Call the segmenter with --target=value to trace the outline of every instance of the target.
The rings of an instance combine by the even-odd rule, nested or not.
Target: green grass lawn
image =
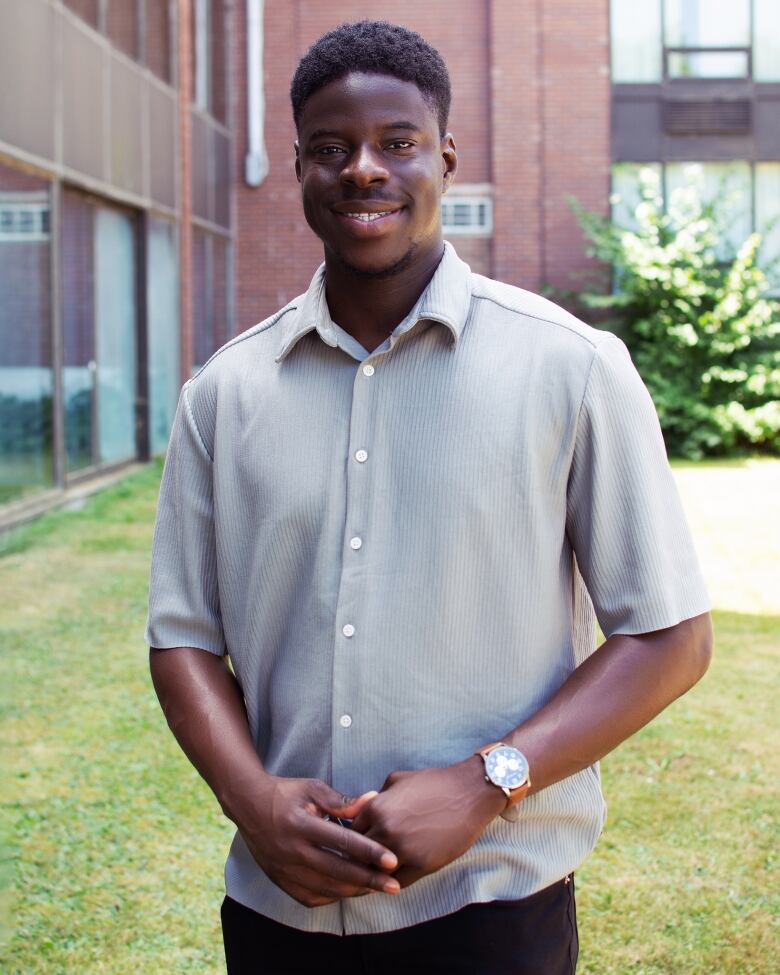
[[[0,969],[5,975],[47,973],[146,975],[224,972],[218,912],[223,893],[222,870],[232,828],[168,731],[151,685],[143,636],[150,542],[160,467],[155,464],[87,502],[80,510],[52,513],[4,540],[0,562],[3,734],[6,773],[3,794],[5,924]],[[780,647],[780,586],[774,542],[779,494],[766,490],[780,478],[780,461],[681,467],[677,471],[718,607],[716,656],[708,675],[694,690],[602,763],[610,819],[596,851],[576,875],[581,947],[579,972],[588,975],[770,975],[778,970],[778,884],[775,870],[778,846],[777,658]]]

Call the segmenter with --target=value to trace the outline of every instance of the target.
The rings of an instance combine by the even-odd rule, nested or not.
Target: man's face
[[[323,87],[306,101],[300,121],[296,149],[296,173],[301,184],[304,213],[311,228],[323,241],[327,260],[336,260],[364,277],[390,276],[415,263],[440,256],[442,244],[440,198],[456,169],[455,147],[451,136],[440,137],[436,115],[416,85],[388,75],[352,73]]]

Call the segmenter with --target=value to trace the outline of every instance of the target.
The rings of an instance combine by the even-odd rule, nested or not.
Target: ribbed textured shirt
[[[535,294],[474,274],[447,243],[443,259],[414,308],[383,344],[370,353],[330,319],[321,265],[304,295],[225,345],[182,390],[165,464],[155,531],[147,639],[152,648],[194,647],[229,657],[243,693],[252,737],[266,770],[281,777],[319,777],[347,795],[380,788],[389,772],[452,764],[506,735],[541,707],[594,648],[596,616],[606,636],[659,630],[708,610],[709,602],[664,449],[654,406],[622,343]],[[583,861],[598,839],[606,814],[596,765],[524,799],[513,822],[497,816],[466,854],[393,896],[374,894],[311,909],[297,903],[264,875],[237,831],[224,869],[228,896],[265,915],[298,929],[351,934],[393,930],[456,911],[471,902],[522,898],[560,879]]]

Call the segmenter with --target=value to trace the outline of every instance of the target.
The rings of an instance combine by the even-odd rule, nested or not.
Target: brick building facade
[[[8,0],[0,6],[0,418],[0,524],[63,496],[67,486],[164,450],[180,385],[227,339],[261,320],[306,288],[323,250],[303,219],[295,175],[289,85],[298,60],[316,38],[339,22],[380,16],[418,31],[443,53],[454,85],[450,126],[459,150],[459,171],[443,207],[445,235],[475,271],[537,291],[547,285],[575,288],[589,261],[567,197],[594,211],[608,212],[612,189],[630,203],[640,167],[650,165],[660,174],[666,194],[687,177],[686,163],[699,162],[710,185],[725,174],[737,180],[744,203],[739,232],[769,227],[763,257],[780,254],[780,175],[780,7],[775,0],[432,0],[390,0],[379,8],[362,0],[147,0]]]
[[[571,272],[583,270],[583,245],[565,197],[575,195],[587,208],[607,211],[610,173],[609,13],[607,0],[560,0],[519,4],[510,0],[428,0],[396,0],[381,9],[383,17],[418,31],[440,50],[452,74],[453,100],[450,127],[459,150],[459,169],[450,200],[456,202],[460,195],[488,199],[492,205],[492,234],[446,234],[472,269],[534,290],[546,284],[572,285]],[[322,259],[322,248],[303,220],[293,168],[293,131],[288,86],[299,58],[316,38],[342,21],[376,17],[376,6],[361,0],[349,0],[335,7],[312,0],[278,0],[265,6],[266,143],[271,169],[261,188],[249,188],[242,179],[247,86],[235,83],[234,127],[238,135],[236,159],[236,310],[239,329],[266,316],[307,287],[313,269]],[[245,8],[238,4],[233,54],[235,77],[245,77]]]

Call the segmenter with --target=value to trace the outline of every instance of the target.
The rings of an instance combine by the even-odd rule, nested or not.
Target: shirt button
[[[362,368],[363,374],[368,377],[373,376],[375,371],[374,365],[369,364],[365,364]]]
[[[339,722],[342,728],[349,728],[352,723],[352,719],[350,715],[345,714],[340,717]]]
[[[363,543],[361,537],[356,536],[350,539],[350,546],[353,550],[357,551],[361,548]]]
[[[368,452],[364,449],[358,449],[355,454],[355,459],[360,463],[364,463],[368,457]]]
[[[348,623],[343,626],[342,632],[345,637],[350,638],[354,635],[355,631],[354,625]]]

